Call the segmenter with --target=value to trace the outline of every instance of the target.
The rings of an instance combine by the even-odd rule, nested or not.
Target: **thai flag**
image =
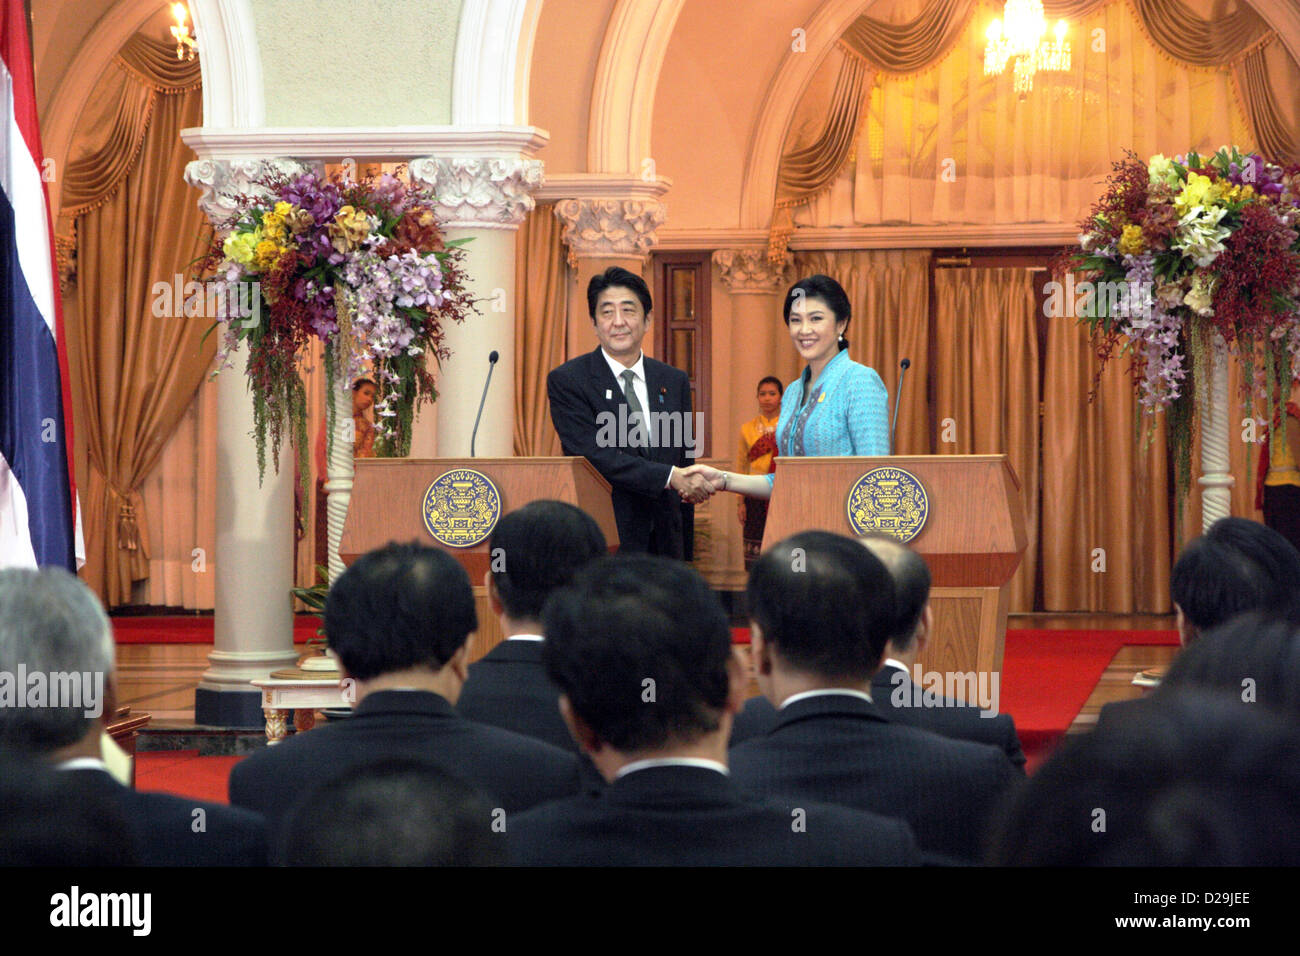
[[[0,567],[60,565],[74,571],[84,559],[72,475],[71,405],[51,219],[38,126],[32,60],[23,0],[0,0],[0,90],[4,112],[0,134],[0,437]]]

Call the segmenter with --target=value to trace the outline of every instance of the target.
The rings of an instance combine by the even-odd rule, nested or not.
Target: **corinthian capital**
[[[724,249],[715,251],[711,259],[718,266],[721,279],[731,294],[772,294],[780,291],[789,284],[792,273],[792,263],[787,259],[774,265],[769,259],[767,248]]]
[[[215,227],[229,221],[242,206],[241,197],[260,197],[267,191],[258,181],[273,173],[281,173],[292,176],[307,172],[314,167],[305,163],[287,158],[264,158],[260,159],[199,159],[187,164],[184,175],[187,183],[202,192],[198,205]]]
[[[543,165],[540,160],[511,157],[472,157],[452,158],[424,157],[410,162],[411,180],[431,186],[439,197],[436,211],[440,219],[448,226],[516,229],[535,205],[532,194],[542,183]]]
[[[656,242],[656,230],[666,219],[666,205],[654,199],[570,198],[556,202],[555,213],[564,225],[562,237],[569,249],[569,263],[575,266],[577,258],[615,258],[644,257]]]

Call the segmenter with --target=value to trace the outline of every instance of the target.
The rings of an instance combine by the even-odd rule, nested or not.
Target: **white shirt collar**
[[[515,634],[506,639],[510,641],[525,641],[540,642],[544,641],[544,636],[539,634]]]
[[[93,757],[78,757],[63,762],[57,765],[56,769],[61,770],[98,770],[106,773],[111,772],[103,760]]]
[[[885,667],[892,667],[906,673],[910,672],[908,666],[899,660],[892,658],[885,658],[882,664],[882,669]]]
[[[634,761],[622,767],[616,774],[615,780],[637,771],[654,767],[673,766],[683,766],[704,768],[714,770],[724,775],[729,775],[729,771],[726,765],[709,759],[699,758],[679,757],[681,758],[653,758]]]
[[[623,372],[629,370],[628,366],[624,366],[621,362],[613,358],[601,347],[601,354],[609,366],[616,380],[622,387],[623,381],[622,376]],[[637,380],[645,383],[644,361],[645,357],[643,350],[639,355],[638,360],[630,368]]]
[[[872,699],[869,694],[861,691],[843,688],[825,688],[811,690],[795,694],[783,701],[778,709],[783,709],[794,703],[802,700],[820,696],[837,695],[853,696],[872,704]]]

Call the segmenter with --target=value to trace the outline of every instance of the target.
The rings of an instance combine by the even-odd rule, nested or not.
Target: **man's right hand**
[[[707,500],[714,492],[717,487],[703,472],[703,466],[693,466],[686,469],[674,467],[671,474],[669,484],[686,501],[697,504]]]

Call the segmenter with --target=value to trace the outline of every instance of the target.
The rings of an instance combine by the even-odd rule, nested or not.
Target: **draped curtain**
[[[934,325],[931,375],[935,424],[930,451],[936,454],[1006,454],[1020,484],[1025,513],[1028,542],[1022,562],[1010,583],[1010,611],[1033,611],[1038,548],[1039,438],[1037,397],[1040,391],[1035,285],[1037,273],[1025,268],[938,268],[934,274]]]
[[[515,349],[516,357],[514,452],[521,456],[557,456],[561,454],[560,442],[551,422],[546,391],[546,378],[549,370],[564,362],[567,307],[566,294],[566,255],[561,236],[563,225],[554,214],[554,203],[539,203],[522,224],[516,238],[516,303]]]
[[[1300,161],[1300,113],[1293,96],[1300,74],[1266,22],[1243,0],[1232,0],[1209,9],[1179,0],[1061,0],[1045,3],[1048,17],[1072,20],[1073,69],[1061,82],[1039,73],[1032,108],[1018,109],[1007,79],[983,77],[984,24],[1002,8],[973,0],[897,0],[891,7],[854,21],[818,71],[795,114],[779,170],[769,248],[772,258],[781,258],[796,224],[847,225],[858,223],[1073,221],[1085,211],[1111,161],[1129,147],[1142,154],[1235,142],[1282,162]],[[854,214],[830,218],[823,200],[849,166]],[[822,209],[799,210],[822,198]]]
[[[138,35],[124,46],[105,81],[124,91],[114,111],[101,115],[103,126],[78,132],[96,147],[68,164],[62,183],[61,234],[71,234],[77,263],[75,300],[77,321],[69,326],[76,360],[73,373],[90,471],[82,493],[88,556],[83,575],[110,608],[131,601],[132,583],[149,577],[149,517],[139,489],[191,401],[212,359],[215,342],[200,343],[209,321],[175,314],[172,286],[207,245],[211,234],[182,176],[185,164],[194,154],[180,142],[180,129],[202,125],[199,63],[178,63],[168,45]],[[160,298],[154,286],[165,282],[168,293]]]

